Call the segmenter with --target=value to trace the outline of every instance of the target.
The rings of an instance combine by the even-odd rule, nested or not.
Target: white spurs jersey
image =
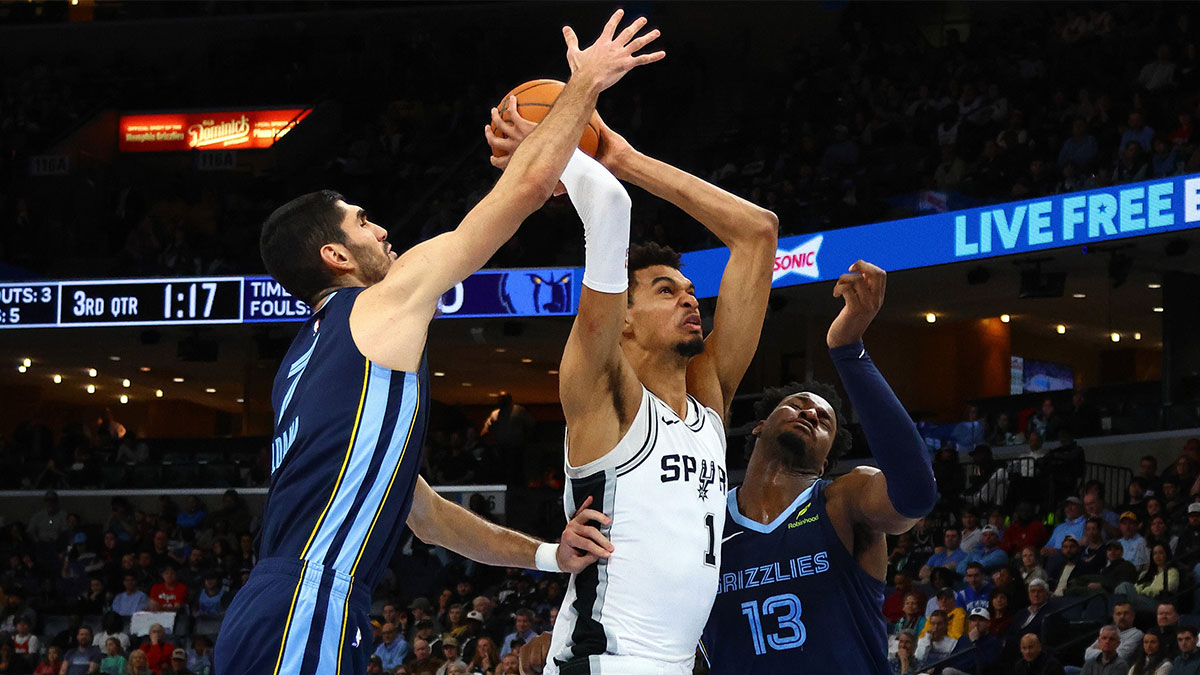
[[[614,544],[614,555],[572,576],[555,625],[545,674],[600,673],[602,663],[621,658],[670,664],[690,674],[699,639],[716,594],[727,485],[725,462],[726,440],[721,416],[689,395],[685,419],[643,386],[642,401],[631,427],[613,450],[589,464],[573,468],[567,460],[564,509],[569,519],[589,495],[594,499],[590,507],[611,516],[611,525],[599,529]],[[615,672],[606,664],[603,672]]]

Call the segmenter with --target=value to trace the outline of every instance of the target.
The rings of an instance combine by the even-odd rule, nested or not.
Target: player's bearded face
[[[393,261],[387,252],[388,246],[385,242],[372,241],[367,243],[357,242],[349,242],[347,246],[358,265],[360,274],[367,283],[376,283],[384,279]]]

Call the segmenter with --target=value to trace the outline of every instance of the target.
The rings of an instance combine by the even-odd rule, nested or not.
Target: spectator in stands
[[[1118,629],[1110,624],[1101,628],[1096,643],[1088,649],[1085,658],[1085,664],[1080,675],[1127,675],[1129,668],[1128,662],[1118,653],[1118,646],[1120,642],[1120,635]]]
[[[981,544],[982,532],[979,526],[979,512],[973,507],[968,505],[963,507],[960,512],[961,526],[961,540],[960,547],[965,553],[969,553]]]
[[[25,600],[25,589],[18,586],[8,586],[4,589],[6,593],[6,603],[3,613],[0,613],[0,631],[11,633],[16,630],[16,622],[19,618],[26,617],[36,626],[37,616],[36,611],[29,607]]]
[[[990,446],[980,444],[970,451],[970,456],[974,463],[972,474],[969,479],[970,483],[965,499],[969,502],[980,506],[991,503],[1004,503],[1007,497],[1008,475],[1005,463],[994,459]],[[970,551],[970,547],[963,547]]]
[[[1139,461],[1139,470],[1138,477],[1142,478],[1149,494],[1162,497],[1162,479],[1159,475],[1158,461],[1155,455],[1143,455]]]
[[[928,617],[934,610],[939,609],[937,595],[942,590],[950,590],[953,595],[954,587],[958,579],[958,575],[951,569],[943,567],[939,567],[934,569],[931,575],[929,584],[935,591],[926,603],[925,616]]]
[[[971,652],[950,661],[942,672],[946,675],[968,675],[968,673],[986,673],[1000,657],[1002,641],[990,633],[990,614],[986,608],[975,608],[968,618],[968,630],[957,642],[952,654],[968,651]]]
[[[162,582],[154,585],[151,589],[149,601],[151,611],[178,611],[187,605],[188,599],[188,588],[178,581],[176,567],[172,562],[163,566],[161,574]]]
[[[59,539],[67,530],[67,514],[61,510],[57,493],[53,489],[45,493],[43,501],[45,507],[30,516],[26,527],[26,531],[34,541],[46,544],[57,544]]]
[[[1078,485],[1083,479],[1086,463],[1086,458],[1083,448],[1077,444],[1066,430],[1056,432],[1057,436],[1041,436],[1048,441],[1058,440],[1060,444],[1047,450],[1036,465],[1037,469],[1050,477],[1053,493],[1056,498],[1075,493]],[[1031,435],[1031,452],[1033,448],[1032,433]]]
[[[952,570],[957,569],[958,564],[966,559],[966,553],[960,549],[961,535],[958,527],[947,527],[944,532],[943,546],[936,547],[921,569],[919,576],[922,581],[929,582],[933,569],[939,567]]]
[[[1167,654],[1162,647],[1160,636],[1152,632],[1143,634],[1141,652],[1135,654],[1132,660],[1133,666],[1128,670],[1129,675],[1168,675],[1171,671],[1171,662]]]
[[[1042,551],[1043,557],[1048,557],[1055,554],[1061,549],[1063,538],[1069,535],[1078,540],[1083,540],[1085,519],[1083,515],[1082,500],[1075,496],[1071,496],[1066,498],[1063,508],[1064,514],[1063,522],[1056,526]]]
[[[1041,640],[1036,633],[1026,633],[1020,637],[1019,647],[1022,658],[1017,662],[1012,671],[1013,675],[1063,675],[1064,671],[1063,666],[1051,655],[1043,651]]]
[[[1154,546],[1162,544],[1166,548],[1170,557],[1174,557],[1177,551],[1178,537],[1172,534],[1164,514],[1160,513],[1150,517],[1149,532],[1146,536],[1146,546],[1152,550]],[[1152,504],[1158,503],[1154,497],[1147,503]]]
[[[1095,566],[1097,570],[1105,564],[1105,553],[1108,547],[1108,543],[1104,534],[1104,520],[1097,518],[1092,518],[1085,521],[1084,535],[1080,543],[1081,548],[1080,555],[1085,562]]]
[[[207,516],[207,510],[199,498],[193,495],[189,495],[186,499],[185,505],[185,509],[179,512],[176,518],[176,524],[180,527],[186,527],[195,530],[201,529]]]
[[[1151,560],[1147,567],[1135,584],[1125,582],[1118,585],[1114,590],[1115,595],[1123,596],[1132,603],[1135,611],[1148,614],[1156,611],[1158,596],[1165,594],[1175,594],[1178,590],[1180,577],[1179,571],[1169,564],[1166,548],[1161,544],[1155,546],[1151,556]]]
[[[1077,579],[1074,583],[1079,586],[1085,585],[1088,590],[1103,590],[1111,593],[1115,591],[1116,586],[1124,582],[1134,583],[1138,576],[1138,570],[1134,565],[1122,557],[1123,547],[1120,541],[1114,541],[1108,543],[1105,549],[1105,565],[1095,574]]]
[[[1104,535],[1109,538],[1114,538],[1120,536],[1120,531],[1118,526],[1119,520],[1117,514],[1111,510],[1107,509],[1100,484],[1092,482],[1088,487],[1083,498],[1084,517],[1088,519],[1096,518],[1100,520],[1104,527]]]
[[[1121,514],[1119,527],[1121,534],[1120,542],[1123,548],[1122,557],[1132,563],[1140,572],[1145,570],[1150,563],[1150,559],[1145,540],[1140,533],[1140,523],[1137,514],[1131,511],[1127,511]]]
[[[1118,656],[1128,663],[1133,660],[1135,652],[1140,649],[1143,632],[1134,626],[1134,611],[1132,605],[1127,602],[1118,601],[1113,610],[1113,621],[1111,625],[1117,632],[1119,645],[1114,648]],[[1085,660],[1090,660],[1104,652],[1105,648],[1099,639],[1085,651]]]
[[[882,612],[886,620],[891,623],[899,621],[903,614],[903,606],[906,596],[914,590],[911,576],[905,572],[897,572],[892,575],[894,591],[886,597],[882,607]]]
[[[95,634],[93,641],[93,645],[99,648],[104,648],[109,638],[116,639],[121,648],[123,654],[130,648],[130,639],[127,633],[124,632],[124,621],[121,616],[111,611],[103,615],[102,622],[101,631]]]
[[[1021,433],[1012,426],[1011,419],[1007,412],[1002,412],[997,416],[995,425],[987,439],[986,443],[991,446],[996,447],[1001,447],[1024,444],[1026,439]]]
[[[35,675],[60,675],[63,669],[64,662],[63,662],[61,649],[55,645],[50,645],[47,649],[47,654],[39,663],[33,671]]]
[[[486,675],[492,673],[497,667],[501,660],[498,649],[492,638],[485,635],[478,638],[474,646],[474,654],[468,666],[468,672]],[[471,613],[475,613],[473,609]]]
[[[413,643],[413,647],[409,662],[404,665],[412,675],[435,675],[442,664],[442,660],[432,655],[431,643],[422,638],[416,638]]]
[[[918,641],[913,631],[904,629],[899,635],[896,653],[889,658],[889,665],[893,675],[914,675],[922,670],[924,666],[924,661],[916,657],[915,653]]]
[[[110,608],[111,598],[109,593],[105,590],[103,581],[99,575],[95,575],[89,578],[89,587],[87,591],[76,598],[76,611],[85,615],[99,615],[104,613]]]
[[[911,570],[915,567],[916,562],[911,554],[910,547],[910,538],[907,532],[899,534],[887,560],[888,564],[885,573],[887,577],[894,578],[900,574],[904,574],[907,579],[911,580],[914,574]],[[511,596],[505,601],[506,606],[514,603],[524,604]]]
[[[961,462],[953,446],[948,446],[940,449],[936,452],[932,465],[939,494],[943,502],[952,507],[958,503],[965,488],[966,482],[965,476]]]
[[[1081,171],[1086,171],[1090,169],[1098,153],[1098,147],[1095,137],[1088,133],[1086,121],[1080,118],[1073,121],[1071,135],[1062,145],[1059,152],[1057,162],[1060,167],[1072,164]]]
[[[1169,658],[1173,658],[1178,652],[1178,644],[1176,638],[1179,627],[1180,614],[1178,612],[1174,601],[1164,600],[1159,603],[1156,613],[1156,625],[1147,633],[1155,633],[1160,639],[1160,649]]]
[[[73,537],[71,547],[62,558],[61,581],[59,585],[62,592],[71,596],[84,593],[89,585],[89,577],[102,571],[103,563],[94,552],[88,550],[86,533],[78,532]]]
[[[956,640],[966,631],[966,610],[956,604],[955,592],[949,588],[940,589],[935,598],[937,605],[934,612],[940,611],[945,617],[945,632],[951,638]],[[932,628],[928,618],[933,615],[932,611],[927,618],[924,625],[918,633],[918,637],[924,638]]]
[[[923,611],[924,605],[922,596],[915,592],[911,591],[905,595],[903,603],[903,613],[898,621],[892,623],[890,633],[893,637],[906,630],[921,633],[924,628],[926,618]],[[950,599],[953,603],[953,593],[950,593]]]
[[[27,665],[31,670],[34,664],[34,660],[40,653],[40,645],[39,638],[31,632],[32,624],[28,617],[22,616],[16,622],[16,631],[11,637],[17,661]]]
[[[75,647],[66,652],[63,660],[62,675],[87,675],[96,671],[102,659],[102,653],[97,647],[93,646],[93,635],[90,628],[83,626],[77,630]]]
[[[1027,594],[1029,605],[1015,614],[1008,633],[1008,641],[1011,645],[1015,645],[1019,636],[1030,633],[1052,637],[1057,633],[1057,624],[1055,620],[1049,619],[1050,613],[1046,606],[1050,598],[1048,583],[1036,579],[1028,584]]]
[[[1200,652],[1197,648],[1197,629],[1189,625],[1181,625],[1178,630],[1177,635],[1178,654],[1172,660],[1172,675],[1200,675]]]
[[[972,564],[978,563],[984,570],[1002,566],[1008,564],[1008,556],[1000,547],[1000,537],[996,527],[990,524],[982,527],[981,546],[967,554],[966,558],[958,564],[956,571],[969,579],[968,567]]]
[[[484,424],[481,436],[490,441],[498,456],[507,458],[511,467],[510,480],[517,480],[515,484],[524,485],[527,478],[537,475],[537,467],[530,452],[536,426],[534,418],[523,406],[514,403],[511,393],[503,392],[499,399],[499,406],[491,412]]]
[[[1028,419],[1029,432],[1038,432],[1044,439],[1053,440],[1058,439],[1058,433],[1061,426],[1061,417],[1057,414],[1053,401],[1049,398],[1044,398],[1038,411]]]
[[[1196,464],[1188,454],[1184,454],[1179,456],[1173,464],[1164,471],[1163,481],[1169,480],[1173,480],[1178,483],[1181,487],[1188,486],[1189,494],[1193,496],[1197,494],[1195,488],[1195,483],[1197,479]]]
[[[528,642],[537,635],[533,629],[533,623],[534,617],[533,612],[528,609],[523,608],[518,610],[514,614],[515,628],[514,632],[506,636],[502,642],[500,654],[502,658],[513,650],[513,643],[519,639],[523,645]],[[899,620],[897,616],[894,620]],[[904,575],[906,579],[908,575]]]
[[[941,660],[952,653],[958,641],[947,634],[947,617],[943,611],[937,610],[928,618],[926,634],[918,640],[915,652],[915,657],[925,663],[932,663]]]
[[[1036,517],[1034,506],[1031,502],[1024,500],[1017,504],[1015,508],[1012,521],[1004,530],[1000,546],[1009,556],[1014,556],[1023,548],[1032,546],[1038,551],[1048,541],[1049,534],[1041,520]]]
[[[987,607],[991,592],[994,587],[990,580],[988,579],[982,564],[978,562],[970,562],[964,568],[964,578],[965,584],[964,588],[956,593],[956,605],[963,608],[968,612],[977,607]]]
[[[213,646],[211,641],[207,636],[199,635],[193,641],[193,647],[187,650],[187,668],[197,675],[213,675],[213,661],[212,652]]]
[[[382,637],[382,641],[374,651],[374,655],[379,656],[385,669],[393,670],[404,662],[408,655],[409,647],[403,636],[400,635],[397,626],[391,623],[385,623],[381,628],[380,633]]]
[[[210,514],[211,520],[223,522],[228,532],[249,532],[252,518],[248,507],[236,490],[231,488],[223,494],[221,508]],[[216,527],[216,522],[212,522],[212,526]]]
[[[437,671],[437,675],[447,675],[451,669],[457,666],[465,672],[468,664],[461,657],[459,644],[457,639],[452,636],[447,635],[442,638],[441,643],[442,656],[444,663]]]
[[[149,661],[146,653],[140,649],[136,649],[129,653],[126,669],[126,675],[156,675],[149,666]]]
[[[160,624],[156,623],[151,625],[147,639],[138,647],[145,655],[149,669],[156,673],[160,673],[163,668],[169,664],[175,647],[171,642],[167,642],[165,638],[165,628]]]
[[[957,449],[960,453],[969,451],[986,442],[987,432],[985,422],[980,419],[978,407],[973,404],[968,404],[965,414],[965,420],[955,426],[952,435]],[[946,165],[946,157],[948,152],[951,159],[961,166],[962,162],[953,154],[953,150],[949,148],[943,148],[943,165]],[[960,180],[962,172],[960,168],[958,175]],[[942,189],[954,189],[952,188],[938,188]]]
[[[417,625],[423,621],[428,621],[435,632],[438,627],[433,625],[434,617],[432,613],[432,606],[428,599],[423,597],[418,597],[411,601],[408,609],[411,613],[414,630],[418,629]]]
[[[1013,620],[1015,608],[1011,607],[1010,594],[1004,591],[995,591],[990,598],[989,611],[991,619],[989,630],[992,634],[1002,638],[1006,635]]]
[[[127,659],[119,641],[115,638],[110,637],[105,642],[105,657],[100,661],[99,672],[103,675],[125,675]]]
[[[112,601],[112,610],[121,616],[128,617],[137,612],[146,610],[149,603],[149,597],[139,589],[137,576],[132,573],[126,573],[123,578],[124,591],[116,595]]]
[[[1185,519],[1186,509],[1190,504],[1186,501],[1187,497],[1182,493],[1177,482],[1173,480],[1166,480],[1162,482],[1160,492],[1164,513],[1170,521],[1180,520]]]
[[[170,663],[166,664],[161,672],[161,675],[194,675],[187,667],[187,655],[185,649],[177,648],[173,650]]]
[[[1142,152],[1150,152],[1155,133],[1154,129],[1145,124],[1144,118],[1141,112],[1135,111],[1129,114],[1127,128],[1122,135],[1117,150],[1121,152],[1125,151],[1130,143],[1134,143]]]
[[[1177,549],[1179,554],[1183,555],[1200,550],[1200,502],[1193,502],[1187,506],[1186,525],[1180,529]]]
[[[1048,575],[1042,564],[1035,547],[1031,546],[1027,546],[1020,552],[1020,565],[1019,570],[1022,582],[1026,584],[1033,579],[1038,578],[1048,581]]]
[[[219,574],[214,571],[209,571],[203,577],[203,588],[194,596],[192,615],[197,616],[223,616],[232,599],[232,594],[221,583]]]

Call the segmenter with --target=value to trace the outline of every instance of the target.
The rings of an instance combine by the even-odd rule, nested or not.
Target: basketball
[[[540,123],[545,117],[565,86],[563,82],[551,79],[538,79],[518,85],[501,99],[497,108],[503,120],[510,121],[508,106],[509,97],[513,96],[517,97],[518,109],[521,116],[530,121]],[[579,141],[579,148],[591,157],[595,157],[598,149],[600,124],[598,116],[594,111]],[[505,154],[502,150],[493,150],[493,154],[499,157]],[[493,132],[502,137],[502,133],[493,126]]]

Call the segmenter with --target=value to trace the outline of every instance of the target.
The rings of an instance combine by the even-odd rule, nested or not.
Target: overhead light
[[[436,377],[444,377],[445,373],[440,371],[436,371],[431,374]]]
[[[185,381],[183,377],[174,377],[172,382],[178,383],[182,383]]]
[[[125,404],[129,403],[129,396],[125,394],[122,394],[119,398],[120,403]]]
[[[1153,289],[1159,289],[1162,287],[1161,283],[1149,283],[1146,288]]]
[[[62,382],[62,378],[61,374],[53,374],[52,379],[55,384],[59,384]]]
[[[19,373],[24,373],[28,370],[26,366],[24,365],[19,365],[17,369]]]
[[[236,400],[237,403],[244,403],[244,398],[239,397]]]
[[[131,381],[128,379],[123,379],[122,384],[123,388],[129,388],[131,385]]]
[[[98,372],[97,369],[93,368],[89,368],[87,372],[88,372],[88,376],[94,378],[98,376]]]
[[[490,397],[497,398],[501,395],[500,394],[496,392],[490,392],[488,395]]]
[[[1152,308],[1152,311],[1156,313],[1162,313],[1164,310],[1164,308],[1160,306],[1156,306]]]
[[[96,388],[94,384],[89,384],[86,386],[86,390],[88,394],[94,394],[96,390]]]
[[[1061,335],[1061,334],[1065,334],[1066,330],[1066,326],[1062,324],[1060,324],[1056,326],[1056,332]]]
[[[533,362],[533,359],[531,358],[526,357],[521,359],[521,362],[524,363],[528,364]]]
[[[1087,297],[1086,294],[1082,293],[1075,293],[1071,296],[1076,299],[1083,299]]]
[[[504,353],[508,350],[507,349],[503,347],[498,347],[494,349],[496,353]]]
[[[937,318],[934,313],[930,312],[925,315],[925,320],[931,324],[936,322]]]
[[[164,391],[161,389],[157,389],[155,392],[155,397],[158,398],[162,398],[164,395]]]
[[[1140,341],[1142,338],[1142,334],[1139,332],[1135,332],[1133,335],[1134,339]]]
[[[470,382],[462,382],[461,385],[463,387],[471,387],[474,385]]]
[[[151,368],[148,366],[142,366],[138,369],[142,372],[150,372]]]
[[[560,373],[559,372],[558,370],[548,370],[547,373],[552,375],[556,375]]]
[[[216,393],[216,389],[210,387],[205,389],[206,394],[207,393],[212,394]]]
[[[31,359],[27,357],[22,360],[22,365],[26,368],[27,368],[31,367],[32,363]]]
[[[1121,336],[1119,332],[1113,331],[1110,336],[1112,342],[1117,343],[1121,341]]]
[[[121,356],[111,355],[109,358],[111,361],[118,362],[121,360]]]
[[[1002,323],[1008,323],[1012,320],[1009,314],[1002,314],[999,318]]]

